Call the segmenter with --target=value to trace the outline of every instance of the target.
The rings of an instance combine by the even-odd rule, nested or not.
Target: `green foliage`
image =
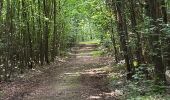
[[[105,4],[105,0],[42,0],[44,1],[38,0],[3,0],[3,2],[0,2],[3,5],[0,8],[0,24],[1,28],[0,33],[0,74],[3,80],[9,79],[14,73],[22,73],[29,68],[31,68],[39,64],[43,65],[44,64],[54,60],[56,56],[65,55],[68,48],[70,48],[77,43],[84,41],[90,41],[94,40],[93,43],[99,43],[101,38],[103,37],[103,32],[107,25],[108,13]],[[96,56],[100,53],[95,53]]]
[[[68,0],[66,4],[65,2],[65,8],[64,8],[67,15],[67,17],[66,18],[70,20],[66,21],[70,24],[69,27],[70,31],[69,33],[70,35],[74,35],[76,39],[76,42],[86,41],[95,40],[97,39],[98,41],[100,38],[101,34],[103,34],[103,32],[104,28],[103,28],[107,21],[106,17],[107,15],[107,9],[106,11],[104,0],[90,0],[82,1],[72,0],[70,1]]]
[[[130,0],[133,2],[126,2],[119,0],[42,0],[3,0],[3,4],[0,8],[0,47],[0,79],[5,80],[10,79],[11,76],[17,73],[22,73],[28,69],[30,69],[39,64],[49,64],[50,62],[55,60],[56,56],[65,56],[67,51],[76,44],[100,44],[99,51],[94,51],[90,53],[94,56],[100,56],[107,53],[110,57],[114,55],[118,67],[126,67],[127,74],[132,73],[134,74],[130,76],[135,82],[128,83],[127,90],[130,96],[128,98],[133,100],[134,98],[141,99],[153,99],[162,95],[156,95],[153,93],[160,93],[165,89],[163,87],[153,85],[154,83],[145,77],[149,77],[153,80],[158,78],[160,82],[165,79],[160,75],[164,75],[164,71],[170,67],[170,23],[163,22],[166,12],[169,17],[169,2],[166,0],[166,5],[161,4],[156,6],[151,4],[148,5],[153,7],[143,7],[149,2]],[[168,10],[164,12],[160,8],[166,6]],[[160,10],[154,13],[153,8]],[[161,15],[157,14],[156,13],[161,12]]]
[[[26,0],[28,1],[22,0],[3,0],[3,2],[0,2],[2,4],[0,9],[1,13],[0,20],[1,20],[0,25],[2,27],[0,31],[0,75],[2,80],[6,80],[13,76],[14,74],[18,73],[22,73],[29,68],[32,68],[38,64],[42,65],[49,62],[54,60],[55,56],[59,56],[68,48],[67,43],[70,42],[68,31],[69,30],[66,19],[66,15],[64,11],[65,10],[63,6],[65,2],[62,0],[42,0],[44,1],[38,0]]]
[[[148,80],[143,77],[144,76],[139,76],[139,75],[143,75],[143,73],[137,73],[135,74],[139,74],[134,80],[130,80],[128,81],[124,79],[127,76],[124,73],[124,66],[126,65],[121,66],[117,66],[113,65],[113,71],[109,74],[110,76],[110,88],[114,90],[118,90],[123,91],[123,95],[118,96],[118,99],[123,100],[169,100],[170,95],[166,92],[166,88],[169,88],[165,86],[156,85],[154,84],[154,80]]]
[[[127,84],[129,85],[125,86],[126,88],[126,90],[125,90],[127,94],[126,95],[127,100],[168,100],[169,96],[170,95],[166,95],[165,91],[165,87],[159,86],[154,85],[154,82],[152,81],[148,81],[142,80],[144,81],[136,82],[131,82]]]
[[[100,40],[93,40],[91,41],[79,42],[79,44],[88,44],[86,45],[91,44],[100,44]]]
[[[102,55],[103,55],[104,52],[100,51],[93,51],[92,54],[94,57],[98,57]]]

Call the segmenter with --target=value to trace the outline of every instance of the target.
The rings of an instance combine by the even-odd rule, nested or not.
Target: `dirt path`
[[[22,80],[18,82],[15,82],[7,84],[1,84],[1,86],[3,93],[2,100],[114,100],[114,98],[107,97],[102,95],[103,91],[104,92],[110,91],[105,87],[108,83],[103,80],[105,80],[107,76],[106,76],[105,72],[97,72],[96,68],[100,68],[109,64],[110,58],[106,57],[96,57],[92,56],[91,52],[96,50],[96,45],[80,45],[77,47],[72,49],[71,57],[67,59],[62,61],[63,63],[59,65],[54,63],[54,64],[47,66],[49,69],[44,70],[44,72],[30,78],[26,80]]]

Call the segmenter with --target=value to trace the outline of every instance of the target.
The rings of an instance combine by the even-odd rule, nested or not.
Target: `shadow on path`
[[[24,80],[7,84],[2,84],[0,85],[3,91],[4,96],[2,96],[2,100],[114,100],[116,99],[112,96],[107,96],[103,94],[110,91],[107,86],[108,84],[107,76],[110,71],[111,70],[105,70],[110,68],[104,68],[104,70],[102,68],[107,65],[112,61],[112,59],[108,57],[93,57],[91,54],[92,51],[96,51],[97,49],[97,45],[91,44],[93,45],[88,45],[82,44],[75,47],[73,48],[69,58],[62,60],[59,61],[63,63],[58,64],[57,62],[48,66],[43,66],[48,68],[41,73]]]

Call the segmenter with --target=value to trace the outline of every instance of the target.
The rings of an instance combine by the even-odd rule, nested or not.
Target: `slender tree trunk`
[[[167,14],[167,9],[166,5],[165,0],[161,0],[161,7],[163,19],[163,20],[166,25],[168,21]]]
[[[52,61],[54,61],[56,54],[57,49],[56,46],[57,42],[56,44],[56,38],[57,34],[56,36],[57,31],[57,27],[56,26],[57,22],[56,24],[56,16],[57,18],[56,13],[57,15],[56,10],[57,10],[56,7],[56,0],[53,0],[53,5],[54,9],[53,14],[54,12],[54,19],[53,17],[54,22],[54,26],[53,37],[53,45],[52,49],[53,47],[52,52]]]
[[[38,15],[39,13],[38,22],[38,34],[39,40],[38,38],[39,42],[39,58],[41,59],[39,59],[42,66],[44,63],[44,53],[43,42],[42,29],[41,15],[41,4],[40,0],[38,0]]]
[[[5,1],[1,0],[0,1],[0,17],[1,15],[3,6],[3,2]]]
[[[167,69],[170,70],[170,37],[166,35],[165,40],[165,44],[167,44],[166,48],[165,49],[166,54],[165,57],[165,61],[166,65],[165,63]],[[168,17],[167,12],[167,8],[165,2],[165,0],[161,0],[161,7],[163,19],[164,24],[167,24],[168,22],[168,20],[167,15]]]
[[[49,60],[48,56],[49,58],[48,53],[48,48],[49,50],[48,42],[49,42],[48,40],[49,30],[48,22],[49,24],[48,20],[49,21],[48,17],[49,19],[49,15],[48,11],[49,13],[48,9],[49,11],[48,6],[48,2],[45,0],[43,0],[44,10],[44,14],[46,19],[45,20],[44,34],[44,43],[45,49],[44,47],[45,51],[44,49],[45,60],[47,64],[49,64]]]
[[[158,0],[154,0],[150,1],[150,11],[151,11],[150,13],[151,17],[153,20],[151,21],[151,25],[154,25],[155,29],[154,29],[152,34],[151,35],[152,46],[153,56],[152,54],[153,61],[155,68],[155,83],[157,84],[161,84],[165,82],[165,68],[162,57],[162,52],[161,47],[162,49],[161,45],[162,45],[160,41],[161,41],[160,37],[162,33],[161,30],[161,26],[159,25],[163,22],[160,21],[160,18],[162,18],[161,13],[161,2]]]
[[[5,63],[4,67],[5,65],[5,70],[4,74],[5,74],[4,80],[7,81],[9,77],[8,76],[10,69],[10,61],[11,63],[10,59],[11,61],[10,57],[11,53],[10,44],[12,43],[11,38],[11,33],[10,35],[11,29],[11,22],[12,24],[11,19],[12,16],[10,16],[12,12],[11,11],[11,4],[10,0],[7,0],[7,6],[6,11],[7,9],[6,18],[7,19],[6,22],[5,26],[6,26],[5,32],[6,36],[6,45],[5,49],[6,47],[5,54],[6,54],[5,57]]]
[[[137,38],[136,45],[137,46],[136,53],[136,57],[139,64],[143,63],[142,62],[142,50],[141,41],[141,37],[139,33],[138,31],[137,33],[137,23],[135,11],[135,0],[129,0],[130,4],[130,10],[131,22],[132,32],[136,34]]]
[[[116,45],[116,41],[114,33],[113,23],[113,19],[111,19],[111,39],[113,44],[114,50],[115,60],[117,64],[118,62],[118,53]]]

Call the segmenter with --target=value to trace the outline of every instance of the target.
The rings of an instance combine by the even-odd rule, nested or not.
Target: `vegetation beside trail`
[[[91,41],[87,41],[79,42],[79,44],[87,44],[85,45],[92,44],[100,44],[100,40],[93,40]]]

